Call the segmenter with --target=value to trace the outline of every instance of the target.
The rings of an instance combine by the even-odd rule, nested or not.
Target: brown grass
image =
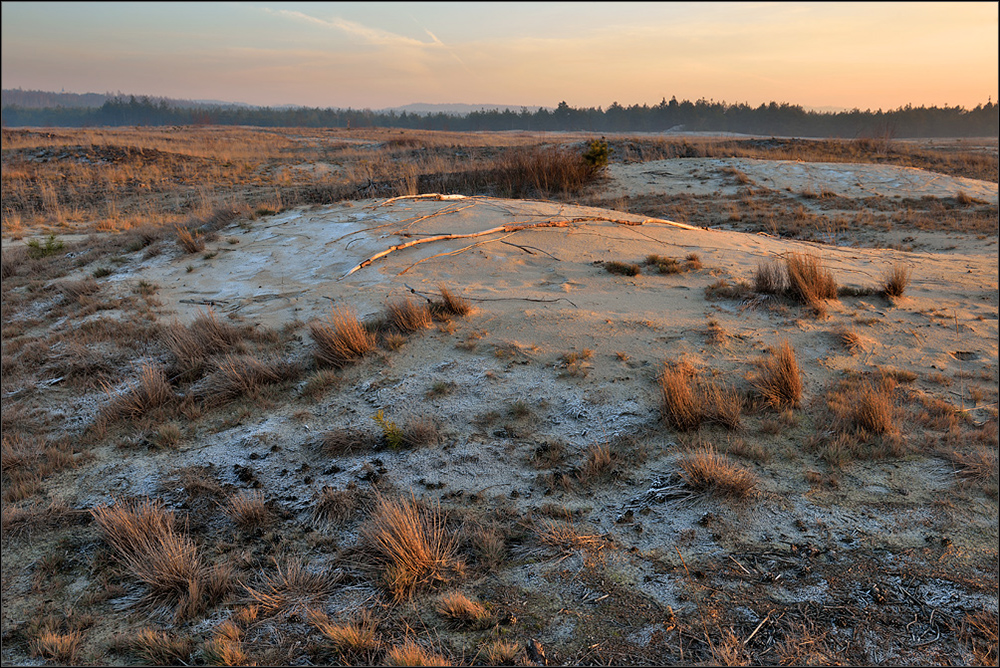
[[[838,295],[836,283],[831,273],[823,267],[822,261],[816,256],[793,253],[786,258],[786,267],[788,283],[788,291],[791,297],[801,303],[809,306],[821,317],[825,316],[826,312],[825,300],[836,299]]]
[[[731,430],[739,429],[742,424],[742,417],[744,402],[740,393],[731,387],[710,382],[700,382],[696,377],[696,371],[684,362],[667,366],[659,378],[661,401],[661,416],[670,426],[679,431],[691,431],[697,429],[706,421],[721,425]]]
[[[463,317],[469,314],[472,310],[471,303],[465,298],[453,292],[447,287],[439,284],[440,300],[432,302],[431,308],[434,313],[444,315],[452,315]]]
[[[335,428],[324,433],[319,440],[319,447],[324,454],[332,456],[339,456],[371,451],[378,445],[378,437],[373,433],[355,429],[341,428]]]
[[[274,574],[263,574],[256,586],[243,585],[250,599],[267,618],[283,613],[290,614],[302,614],[321,603],[334,589],[336,582],[335,577],[325,569],[317,570],[309,570],[298,558],[290,558],[282,562],[274,560],[276,570]]]
[[[698,492],[707,492],[727,497],[742,498],[748,497],[753,491],[757,483],[757,478],[754,473],[733,463],[723,454],[716,452],[711,445],[695,450],[684,456],[679,462],[682,477],[687,485]]]
[[[178,244],[186,254],[192,254],[200,252],[205,249],[205,241],[201,233],[196,230],[193,232],[181,226],[176,226],[176,233]]]
[[[426,303],[416,303],[408,298],[390,303],[386,307],[387,319],[391,327],[402,334],[410,334],[430,327],[432,323],[430,311]]]
[[[225,356],[216,363],[216,370],[191,387],[190,396],[200,399],[208,406],[217,406],[242,396],[256,397],[264,387],[294,378],[300,372],[296,365],[279,358],[270,358],[260,359],[252,355],[230,355]]]
[[[784,267],[779,263],[773,261],[758,265],[753,277],[753,288],[755,292],[762,294],[770,294],[775,295],[784,294],[788,288],[788,278]]]
[[[641,272],[641,267],[637,264],[618,261],[608,261],[604,263],[604,267],[607,272],[614,274],[632,277],[639,275]]]
[[[886,297],[893,298],[898,298],[902,297],[910,281],[911,271],[909,268],[899,265],[896,265],[886,270],[882,276],[881,287],[881,291]]]
[[[132,503],[123,502],[112,506],[102,506],[91,509],[91,513],[116,557],[128,571],[148,588],[147,598],[153,603],[171,603],[176,605],[178,614],[200,601],[203,589],[207,588],[207,573],[194,541],[175,529],[173,513],[163,509],[162,503],[146,500]]]
[[[203,659],[207,665],[224,666],[239,666],[252,665],[243,647],[242,638],[243,633],[232,621],[226,620],[219,625],[214,632],[213,637],[203,643],[202,648]]]
[[[137,418],[154,409],[171,402],[174,398],[174,394],[162,367],[146,363],[140,368],[138,379],[122,392],[116,394],[110,387],[104,386],[110,400],[103,406],[100,413],[101,419],[109,421]]]
[[[312,514],[313,520],[318,523],[334,525],[344,524],[352,518],[359,505],[358,491],[351,487],[341,490],[334,489],[325,485],[314,498],[314,504]]]
[[[696,391],[693,385],[692,370],[680,365],[664,368],[658,379],[661,397],[661,416],[675,429],[679,431],[689,431],[699,428],[704,419],[704,414]]]
[[[504,640],[493,640],[485,645],[480,651],[487,665],[494,666],[519,665],[519,660],[522,659],[525,653],[524,649],[520,644]]]
[[[66,633],[60,633],[46,629],[32,643],[32,655],[41,657],[53,661],[58,665],[74,665],[77,661],[83,637],[79,631],[73,631]]]
[[[265,527],[274,520],[273,515],[268,507],[265,496],[260,491],[251,491],[232,496],[227,501],[223,507],[224,513],[239,527],[246,530],[251,530]]]
[[[193,643],[189,637],[181,637],[149,628],[142,628],[128,639],[128,644],[132,652],[145,663],[149,665],[187,665],[193,648]]]
[[[436,610],[439,615],[458,625],[477,626],[489,619],[489,612],[482,604],[469,598],[460,592],[454,591],[443,595],[438,599]]]
[[[798,406],[802,394],[802,380],[794,350],[787,340],[771,352],[770,356],[760,361],[758,374],[750,380],[757,392],[767,404],[776,409]]]
[[[412,497],[395,500],[378,495],[369,522],[361,528],[363,538],[383,572],[383,581],[396,600],[406,600],[418,589],[449,581],[462,571],[463,565],[455,556],[456,544],[455,538],[447,529],[444,515],[438,506],[425,506]]]
[[[359,655],[371,654],[378,646],[377,623],[369,614],[363,613],[356,618],[341,624],[334,623],[324,612],[316,609],[309,609],[306,614],[307,621],[319,631],[330,644],[332,649],[340,654]]]
[[[335,309],[327,322],[317,321],[310,324],[310,333],[316,345],[315,357],[319,364],[336,368],[341,368],[359,359],[373,350],[376,345],[375,338],[348,309]]]
[[[452,665],[447,659],[439,654],[425,648],[408,638],[404,643],[391,648],[386,654],[383,665],[390,666],[447,666]]]
[[[893,397],[896,386],[895,380],[890,375],[880,374],[876,377],[860,378],[843,381],[827,394],[827,404],[835,416],[841,430],[863,436],[891,434],[898,431],[897,420],[897,411]]]

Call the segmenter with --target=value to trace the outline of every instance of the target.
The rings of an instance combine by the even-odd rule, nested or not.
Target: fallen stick
[[[460,254],[466,251],[481,245],[498,241],[505,242],[501,241],[511,234],[509,234],[504,237],[500,237],[499,239],[491,239],[478,242],[457,250],[438,254],[422,259],[405,268],[396,275],[397,277],[402,275],[417,265],[425,261],[445,256],[450,256]]]
[[[405,249],[419,244],[437,241],[480,237],[503,232],[512,233],[531,228],[550,227],[567,227],[571,221],[557,221],[533,224],[510,224],[500,226],[476,233],[464,234],[444,234],[418,239],[402,244],[398,244],[378,253],[356,265],[343,275],[340,280],[369,265],[374,261],[395,251]]]

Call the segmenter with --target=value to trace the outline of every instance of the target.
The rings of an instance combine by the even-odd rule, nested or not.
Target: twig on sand
[[[591,222],[610,222],[616,224],[632,226],[638,226],[646,224],[665,224],[682,228],[695,230],[699,228],[680,223],[658,219],[647,219],[643,221],[634,221],[595,216],[588,216],[562,220],[553,220],[536,223],[510,223],[479,232],[466,234],[442,234],[416,239],[405,243],[392,246],[376,254],[354,266],[339,279],[340,280],[369,265],[376,260],[398,250],[405,249],[419,244],[437,241],[480,237],[498,233],[513,233],[535,228],[566,227],[580,223]],[[406,196],[411,198],[420,196]]]
[[[552,303],[560,301],[565,301],[577,308],[579,307],[568,298],[560,297],[552,299],[540,298],[514,297],[503,297],[493,298],[483,297],[479,298],[473,297],[463,296],[464,299],[476,302],[499,301],[525,301],[539,303]],[[421,296],[430,301],[427,295],[434,294],[418,290],[404,283],[404,286],[413,294]]]
[[[481,245],[498,241],[505,243],[508,243],[502,240],[514,233],[512,233],[498,239],[491,239],[478,242],[457,250],[438,254],[424,258],[408,266],[398,273],[397,276],[400,276],[422,262],[440,257],[460,254],[466,251]]]
[[[411,247],[419,244],[437,241],[480,237],[503,232],[511,233],[530,228],[545,227],[567,227],[571,221],[556,221],[534,224],[507,224],[476,233],[462,234],[445,234],[422,238],[389,247],[356,265],[340,278],[345,278],[356,271],[369,265],[374,261],[395,251]]]

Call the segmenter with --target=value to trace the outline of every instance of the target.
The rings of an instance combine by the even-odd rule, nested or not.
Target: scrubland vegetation
[[[125,291],[111,284],[117,273],[162,253],[199,254],[225,230],[300,205],[427,192],[486,194],[598,204],[599,161],[581,158],[593,144],[547,145],[527,135],[210,128],[186,129],[3,130],[2,392],[4,659],[6,663],[202,665],[540,665],[544,664],[859,665],[887,655],[894,661],[995,665],[997,658],[997,616],[942,600],[996,600],[996,545],[958,551],[948,533],[969,517],[967,507],[997,509],[997,369],[965,364],[959,372],[917,372],[869,363],[861,371],[819,375],[816,356],[782,337],[806,329],[848,357],[866,355],[886,317],[852,311],[862,299],[905,305],[914,277],[907,265],[892,264],[863,284],[830,271],[820,254],[795,253],[761,262],[750,276],[726,276],[693,251],[601,261],[595,281],[704,285],[691,298],[775,317],[775,345],[748,344],[713,317],[696,333],[698,355],[675,354],[664,344],[651,364],[631,351],[545,346],[490,335],[489,303],[471,300],[458,284],[387,301],[378,315],[361,319],[349,306],[332,306],[327,317],[276,329],[222,315],[209,305],[187,324],[161,316],[156,284],[128,278]],[[590,382],[594,360],[608,357],[655,414],[632,433],[608,435],[600,424],[572,439],[551,436],[557,398],[516,397],[480,408],[469,424],[448,424],[440,416],[469,389],[425,367],[414,405],[336,404],[343,388],[367,383],[376,398],[386,371],[417,342],[439,336],[451,355],[547,371],[567,387]],[[861,143],[646,139],[609,141],[611,161],[684,155],[841,160],[877,159],[996,181],[996,156],[954,155],[920,148],[887,155]],[[719,207],[732,205],[741,224],[806,239],[819,236],[834,222],[800,203],[811,198],[749,189],[733,203],[679,197],[627,203],[631,211],[720,226]],[[833,526],[832,513],[793,534],[752,541],[742,534],[740,516],[791,511],[800,498],[819,499],[851,516],[901,510],[925,542],[894,550]],[[866,205],[847,226],[878,227],[903,214],[918,227],[995,234],[996,206],[957,199]],[[444,489],[435,467],[470,442],[535,477],[530,497],[518,489]],[[294,442],[269,441],[249,428],[237,443],[240,460],[172,465],[172,456],[194,451],[212,436],[278,412],[296,427]],[[125,483],[109,476],[104,502],[84,503],[75,496],[72,472],[145,457],[154,463],[145,495],[119,494]],[[879,485],[856,486],[859,469],[880,464],[925,467],[938,485],[929,493],[892,469]],[[280,474],[302,481],[299,495],[280,493],[261,482],[263,469],[280,456],[295,464]],[[416,487],[400,488],[397,471],[425,454],[439,457]],[[672,544],[651,544],[643,537],[685,513],[692,525],[671,528]],[[344,485],[312,487],[349,467],[357,473]],[[613,497],[623,512],[601,518],[596,499]],[[313,429],[324,410],[343,424]],[[696,540],[713,540],[711,555],[692,548]],[[652,596],[668,584],[672,604]],[[909,494],[924,500],[921,509],[905,506]],[[465,453],[470,468],[486,464]]]

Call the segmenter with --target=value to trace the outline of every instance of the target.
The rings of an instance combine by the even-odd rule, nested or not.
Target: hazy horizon
[[[893,109],[905,106],[960,106],[970,109],[998,96],[998,3],[294,3],[76,3],[4,2],[2,6],[2,88],[85,93],[116,91],[192,100],[217,100],[255,105],[385,109],[415,104],[551,107],[563,101],[576,108],[659,103],[661,99],[707,99],[758,106],[775,100],[814,110]]]

